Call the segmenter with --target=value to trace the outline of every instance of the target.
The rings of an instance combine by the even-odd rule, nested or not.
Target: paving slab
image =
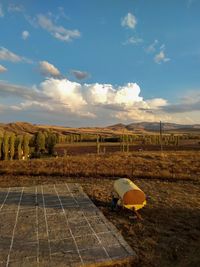
[[[64,266],[111,266],[116,264],[133,262],[136,256],[134,252],[126,242],[115,227],[106,219],[102,213],[93,203],[85,193],[80,185],[72,183],[45,185],[29,187],[0,188],[0,266],[8,267],[13,266],[23,266],[27,267],[34,266],[38,267],[53,266],[59,267]]]

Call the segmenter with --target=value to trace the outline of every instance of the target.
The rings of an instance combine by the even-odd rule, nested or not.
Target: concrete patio
[[[134,260],[135,254],[117,230],[104,216],[83,191],[79,184],[66,183],[64,184],[48,185],[29,187],[0,188],[0,266],[25,266],[23,267],[33,266],[105,266],[117,263],[127,263]]]

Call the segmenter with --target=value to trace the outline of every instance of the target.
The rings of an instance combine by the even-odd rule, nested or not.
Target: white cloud
[[[160,46],[160,50],[164,50],[165,48],[165,44],[163,44]]]
[[[30,36],[30,33],[29,32],[25,30],[25,31],[22,32],[22,39],[25,40]]]
[[[19,104],[18,106],[14,105],[11,106],[12,109],[17,111],[30,110],[31,108],[32,112],[37,110],[42,111],[54,111],[54,108],[51,103],[49,104],[48,102],[44,102],[34,101],[26,100],[26,101]]]
[[[166,62],[170,61],[170,58],[166,57],[164,50],[165,52],[165,44],[159,45],[159,41],[156,39],[155,38],[154,42],[147,47],[146,50],[147,53],[154,53],[154,62],[158,64],[161,64],[162,62]]]
[[[90,74],[84,71],[76,70],[71,70],[71,72],[75,77],[76,79],[81,80],[88,78],[90,75]]]
[[[158,109],[162,107],[167,106],[168,104],[167,100],[166,100],[162,98],[154,98],[156,99],[151,99],[146,101],[146,102],[148,105],[150,109]]]
[[[138,84],[134,83],[128,83],[121,86],[114,86],[110,84],[102,84],[98,83],[90,84],[82,84],[65,79],[47,78],[37,87],[26,88],[22,86],[11,84],[7,84],[0,81],[0,101],[5,97],[12,100],[12,104],[9,107],[12,112],[19,112],[26,115],[28,110],[30,114],[39,114],[41,118],[45,116],[50,122],[53,116],[56,121],[66,121],[66,118],[71,121],[75,120],[78,122],[93,123],[94,124],[100,121],[105,125],[109,122],[116,121],[130,122],[137,121],[164,121],[181,123],[185,122],[187,116],[187,122],[192,121],[196,122],[199,121],[200,100],[200,96],[199,92],[187,95],[180,103],[180,101],[175,104],[170,104],[167,100],[162,98],[144,99],[141,95],[141,90]],[[17,99],[16,103],[13,103],[13,96]],[[194,102],[193,95],[196,99]]]
[[[77,30],[71,30],[67,29],[62,26],[59,26],[54,23],[51,19],[51,18],[42,14],[40,14],[38,15],[36,20],[38,25],[43,29],[47,31],[54,37],[62,41],[67,42],[71,41],[76,38],[80,37],[81,33]]]
[[[3,18],[4,16],[3,8],[1,4],[0,5],[0,18]]]
[[[137,21],[135,16],[129,12],[123,19],[122,17],[121,24],[123,27],[127,27],[131,29],[134,29],[136,27]]]
[[[35,87],[34,86],[32,87],[31,88],[15,84],[8,83],[3,81],[0,81],[0,99],[4,97],[8,97],[7,98],[11,97],[28,100],[32,100],[44,102],[42,101],[46,100],[50,100],[44,94]]]
[[[40,70],[43,75],[48,76],[60,76],[60,71],[52,64],[46,61],[40,61],[39,64],[40,66]]]
[[[6,48],[4,47],[0,47],[0,60],[15,62],[15,63],[20,62],[32,63],[32,61],[22,56],[20,56],[10,51]]]
[[[157,64],[159,64],[163,62],[167,62],[170,61],[170,58],[167,58],[165,55],[164,51],[160,51],[159,53],[155,55],[154,60]]]
[[[143,42],[143,39],[142,39],[138,37],[132,36],[128,38],[123,44],[125,45],[130,44],[137,45]]]
[[[0,73],[6,72],[7,70],[7,68],[3,67],[5,66],[0,65]]]
[[[61,80],[57,79],[51,78],[46,80],[40,84],[40,88],[44,94],[60,104],[65,106],[71,110],[73,112],[79,112],[79,111],[83,106],[87,104],[83,97],[81,93],[81,86],[79,83],[68,81],[70,80],[64,79]]]
[[[152,53],[156,51],[156,47],[158,43],[158,40],[156,39],[155,38],[154,42],[149,45],[146,50],[148,53]]]
[[[24,59],[20,56],[14,53],[3,47],[0,47],[0,60],[2,60],[14,62],[19,62],[23,60]]]

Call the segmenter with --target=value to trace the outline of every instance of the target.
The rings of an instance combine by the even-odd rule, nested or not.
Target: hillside
[[[133,123],[126,125],[122,124],[118,124],[110,126],[108,126],[108,128],[114,130],[116,129],[125,130],[137,132],[150,132],[159,131],[160,129],[160,123],[158,122],[140,122],[138,123]],[[196,131],[200,131],[200,125],[198,124],[191,125],[187,125],[171,123],[162,123],[162,129],[165,131],[182,131],[187,132]]]
[[[155,132],[159,131],[160,127],[160,123],[156,122],[151,123],[151,122],[132,123],[127,125],[121,123],[105,127],[97,127],[77,128],[73,128],[61,126],[47,125],[38,125],[25,122],[13,122],[11,123],[0,123],[0,132],[1,136],[4,132],[8,132],[18,134],[33,134],[40,130],[50,130],[56,133],[65,135],[71,133],[80,133],[85,134],[83,133],[94,134],[103,134],[105,135],[129,133],[142,133]],[[163,130],[167,132],[200,132],[200,125],[183,125],[171,123],[162,123]]]

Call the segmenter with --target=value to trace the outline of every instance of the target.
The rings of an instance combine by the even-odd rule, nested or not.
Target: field
[[[60,144],[56,145],[55,150],[59,156],[62,156],[66,154],[69,155],[91,154],[97,153],[97,146],[95,142],[86,143],[88,142],[84,143],[62,144]],[[166,151],[200,151],[200,145],[197,144],[198,140],[191,140],[194,142],[189,142],[187,139],[187,142],[183,142],[178,146],[163,146],[163,150]],[[122,151],[122,146],[121,144],[116,142],[117,143],[101,143],[100,146],[100,153],[104,154],[120,152]],[[136,151],[160,151],[160,145],[156,145],[132,144],[128,144],[128,150],[129,152]],[[127,151],[127,146],[125,145],[123,150]]]
[[[89,155],[67,156],[62,158],[50,159],[42,159],[26,161],[4,161],[0,162],[0,172],[1,170],[0,183],[0,187],[17,186],[23,186],[69,182],[77,182],[81,184],[85,191],[104,214],[120,231],[128,243],[136,252],[138,256],[135,266],[167,266],[194,267],[200,266],[200,173],[200,152],[185,151],[169,152],[171,151],[160,152],[156,151],[152,152],[140,151],[141,152],[119,153],[100,155]],[[143,218],[142,222],[134,219],[130,211],[121,209],[116,212],[110,211],[110,205],[113,180],[119,177],[130,177],[148,196],[147,205],[140,213]]]

